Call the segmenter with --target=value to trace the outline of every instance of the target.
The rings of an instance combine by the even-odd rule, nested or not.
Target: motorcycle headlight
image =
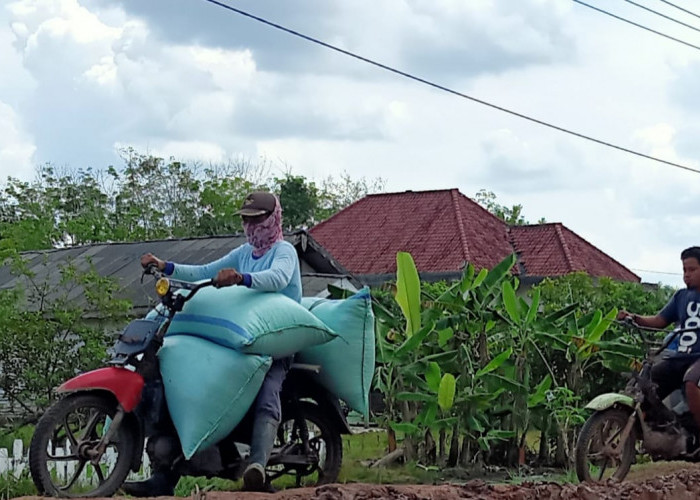
[[[161,278],[157,280],[155,286],[155,290],[158,296],[163,297],[167,294],[170,288],[170,281],[166,278]]]

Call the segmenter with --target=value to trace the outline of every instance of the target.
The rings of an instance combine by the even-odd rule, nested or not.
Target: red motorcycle
[[[156,292],[168,314],[163,321],[133,320],[121,334],[114,347],[114,354],[109,366],[82,374],[62,384],[57,390],[63,397],[47,410],[38,423],[30,445],[29,458],[32,479],[41,494],[60,497],[85,497],[110,496],[120,488],[130,472],[141,470],[144,447],[152,463],[170,464],[178,474],[239,479],[245,466],[252,427],[252,412],[223,440],[185,460],[173,423],[169,415],[157,355],[173,317],[201,289],[214,284],[212,280],[196,284],[169,279],[152,266],[143,271],[156,277]],[[320,366],[293,364],[281,392],[282,420],[266,472],[271,481],[288,474],[294,476],[299,487],[304,479],[318,483],[334,482],[337,478],[342,460],[341,434],[349,434],[350,430],[337,398],[319,385],[310,375],[320,370]]]

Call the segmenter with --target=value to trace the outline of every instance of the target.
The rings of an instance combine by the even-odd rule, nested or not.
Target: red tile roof
[[[584,271],[593,276],[605,276],[622,281],[640,281],[640,277],[572,231],[560,223],[551,223],[538,225],[522,226],[514,226],[510,228],[511,242],[527,275],[534,276],[557,276],[576,271]]]
[[[608,276],[627,281],[640,281],[638,277],[608,256],[560,224],[509,227],[501,220],[455,189],[445,190],[394,193],[369,195],[346,208],[311,229],[310,233],[345,269],[357,275],[394,273],[396,269],[396,252],[401,251],[411,252],[419,272],[445,272],[461,270],[465,262],[470,262],[477,268],[491,268],[516,249],[521,259],[520,274],[535,276],[558,276],[577,270],[584,270],[595,276]]]

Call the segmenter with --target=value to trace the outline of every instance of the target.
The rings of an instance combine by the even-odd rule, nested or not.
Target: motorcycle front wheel
[[[596,412],[586,421],[579,435],[575,451],[575,465],[578,478],[581,482],[588,481],[602,481],[608,479],[620,481],[624,479],[629,471],[635,457],[636,430],[633,426],[624,443],[621,443],[621,435],[633,411],[616,408],[612,408],[602,411]]]
[[[29,456],[30,474],[40,494],[57,497],[100,497],[113,495],[122,484],[128,475],[135,450],[137,437],[130,426],[121,425],[108,444],[104,454],[95,462],[93,452],[108,428],[117,410],[117,405],[111,395],[95,393],[74,393],[52,405],[39,421],[30,445]]]

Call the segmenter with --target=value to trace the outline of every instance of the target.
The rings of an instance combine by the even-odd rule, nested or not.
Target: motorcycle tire
[[[339,431],[323,413],[316,404],[302,401],[299,405],[299,413],[307,422],[312,424],[320,433],[309,440],[319,445],[322,440],[324,445],[323,450],[325,455],[323,458],[323,463],[313,471],[309,471],[306,477],[317,471],[319,477],[314,484],[318,485],[332,483],[337,481],[342,462],[343,449],[341,436]],[[294,417],[290,415],[283,415],[282,421],[279,427],[278,437],[288,424],[294,424]]]
[[[108,444],[107,451],[97,465],[92,464],[87,452],[93,448],[107,429],[117,410],[117,404],[112,396],[104,393],[81,392],[69,395],[49,408],[39,421],[31,441],[29,453],[30,474],[40,494],[57,497],[105,497],[113,495],[123,483],[129,472],[133,456],[137,449],[137,437],[130,426],[121,425]]]
[[[619,443],[614,442],[626,425],[631,414],[631,410],[611,408],[606,410],[594,413],[585,423],[578,437],[575,450],[575,469],[579,481],[595,482],[610,479],[621,481],[625,478],[635,458],[637,434],[635,426],[632,428],[628,437],[617,460],[612,460],[612,456],[602,456],[599,451],[602,446],[619,446]],[[607,468],[610,461],[613,468]]]

